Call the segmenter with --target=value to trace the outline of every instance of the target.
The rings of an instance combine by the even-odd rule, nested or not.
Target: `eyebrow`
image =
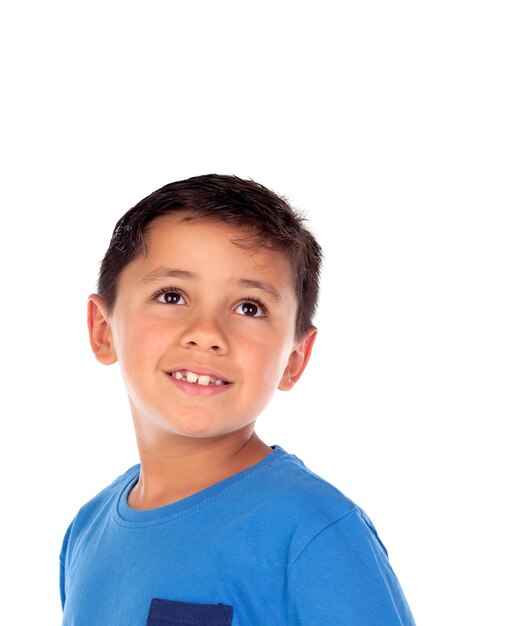
[[[279,302],[281,299],[279,292],[269,283],[262,281],[241,278],[236,282],[243,287],[261,290],[271,296],[271,297],[275,302]]]
[[[169,268],[159,268],[146,275],[138,282],[138,286],[143,287],[154,283],[165,278],[195,279],[199,277],[191,272],[184,270]],[[241,278],[235,281],[239,286],[247,288],[257,289],[266,293],[277,303],[282,299],[279,293],[272,284],[262,281],[244,278]]]
[[[183,270],[164,268],[160,268],[153,271],[143,277],[138,283],[139,286],[145,286],[167,277],[174,278],[194,278],[195,276],[193,273]]]

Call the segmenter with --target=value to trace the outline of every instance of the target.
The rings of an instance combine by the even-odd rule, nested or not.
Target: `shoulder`
[[[370,519],[360,507],[335,486],[311,470],[296,456],[282,451],[276,462],[272,464],[268,479],[269,500],[273,506],[276,522],[279,526],[296,524],[292,531],[291,553],[294,560],[312,540],[326,529],[347,518],[354,524],[365,528],[367,532],[377,534]]]
[[[287,453],[283,449],[276,447],[281,450],[277,462],[272,465],[269,477],[270,484],[269,489],[272,495],[285,501],[292,507],[310,512],[321,513],[332,519],[336,519],[357,509],[357,505],[335,486],[311,470],[296,455]]]
[[[106,487],[83,505],[68,528],[67,535],[69,535],[79,528],[83,528],[88,525],[91,520],[100,516],[105,511],[110,510],[114,503],[124,490],[126,486],[139,475],[140,465],[135,465],[119,476]]]
[[[348,624],[363,626],[379,624],[415,626],[405,597],[387,558],[387,552],[367,514],[337,488],[309,469],[294,455],[285,455],[277,465],[272,488],[289,502],[288,509],[297,521],[292,532],[288,558],[287,582],[289,623],[335,624],[347,617]]]

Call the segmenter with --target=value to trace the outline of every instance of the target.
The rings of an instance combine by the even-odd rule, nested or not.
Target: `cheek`
[[[246,348],[246,356],[244,359],[244,366],[250,375],[252,384],[256,386],[257,391],[270,399],[278,385],[285,369],[288,356],[278,341],[266,342],[244,341]]]
[[[153,359],[157,364],[165,347],[165,333],[161,331],[160,324],[147,322],[141,319],[130,320],[122,328],[116,340],[116,350],[122,374],[127,375],[143,373],[145,364],[148,368]]]

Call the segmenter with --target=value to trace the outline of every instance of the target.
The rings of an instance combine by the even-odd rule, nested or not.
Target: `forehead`
[[[145,238],[146,246],[144,252],[128,265],[124,272],[136,277],[151,272],[159,275],[161,269],[176,267],[185,271],[203,275],[214,280],[230,280],[238,275],[273,280],[280,289],[293,291],[293,273],[288,257],[283,252],[259,245],[258,237],[251,228],[241,227],[204,217],[185,220],[189,212],[181,212],[156,218],[147,228]]]

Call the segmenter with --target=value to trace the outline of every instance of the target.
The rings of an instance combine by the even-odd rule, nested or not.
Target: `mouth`
[[[176,371],[167,372],[168,375],[176,380],[202,386],[219,386],[232,384],[229,381],[212,375],[199,373],[184,369],[174,370]]]

